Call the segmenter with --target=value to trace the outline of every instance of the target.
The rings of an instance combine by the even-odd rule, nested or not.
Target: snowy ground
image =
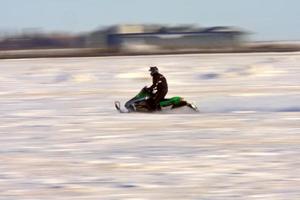
[[[230,200],[234,199],[251,200],[300,200],[300,53],[282,54],[227,54],[118,57],[0,60],[0,200],[52,200],[56,199],[69,200],[81,199],[88,200],[117,200],[121,199],[144,200],[162,199],[179,200]],[[196,114],[184,112],[151,114],[119,114],[112,105],[115,100],[125,101],[135,95],[142,87],[152,83],[147,71],[149,65],[157,65],[162,73],[169,79],[169,96],[179,95],[197,104],[201,112]]]

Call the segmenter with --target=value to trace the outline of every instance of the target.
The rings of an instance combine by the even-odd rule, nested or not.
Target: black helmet
[[[158,73],[158,68],[155,66],[151,66],[149,70],[151,73],[151,74]]]

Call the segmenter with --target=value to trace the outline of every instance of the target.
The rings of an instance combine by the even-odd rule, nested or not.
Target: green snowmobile
[[[119,101],[115,101],[115,106],[117,110],[123,113],[126,112],[126,113],[131,112],[153,112],[153,111],[150,107],[147,100],[153,95],[148,89],[147,87],[144,87],[136,96],[125,103],[125,107],[127,110],[125,111],[121,109],[121,106]],[[182,98],[183,97],[176,96],[175,97],[164,99],[159,103],[161,110],[170,110],[186,106],[191,109],[198,112],[198,109],[193,103],[189,103]]]

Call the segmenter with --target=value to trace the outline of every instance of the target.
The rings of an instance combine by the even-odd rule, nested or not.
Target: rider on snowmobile
[[[151,110],[156,111],[154,110],[159,110],[161,109],[159,103],[159,102],[163,100],[166,95],[168,91],[168,86],[166,78],[161,74],[160,74],[158,69],[156,66],[152,66],[149,70],[152,77],[153,84],[148,89],[153,95],[148,99],[148,103],[151,109]]]

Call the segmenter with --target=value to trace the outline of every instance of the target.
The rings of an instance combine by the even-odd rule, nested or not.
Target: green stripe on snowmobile
[[[144,98],[149,95],[145,92],[141,92],[134,97],[136,98]]]
[[[173,105],[178,105],[181,101],[181,97],[177,96],[173,97],[169,99],[162,101],[159,103],[161,107],[163,107]]]

